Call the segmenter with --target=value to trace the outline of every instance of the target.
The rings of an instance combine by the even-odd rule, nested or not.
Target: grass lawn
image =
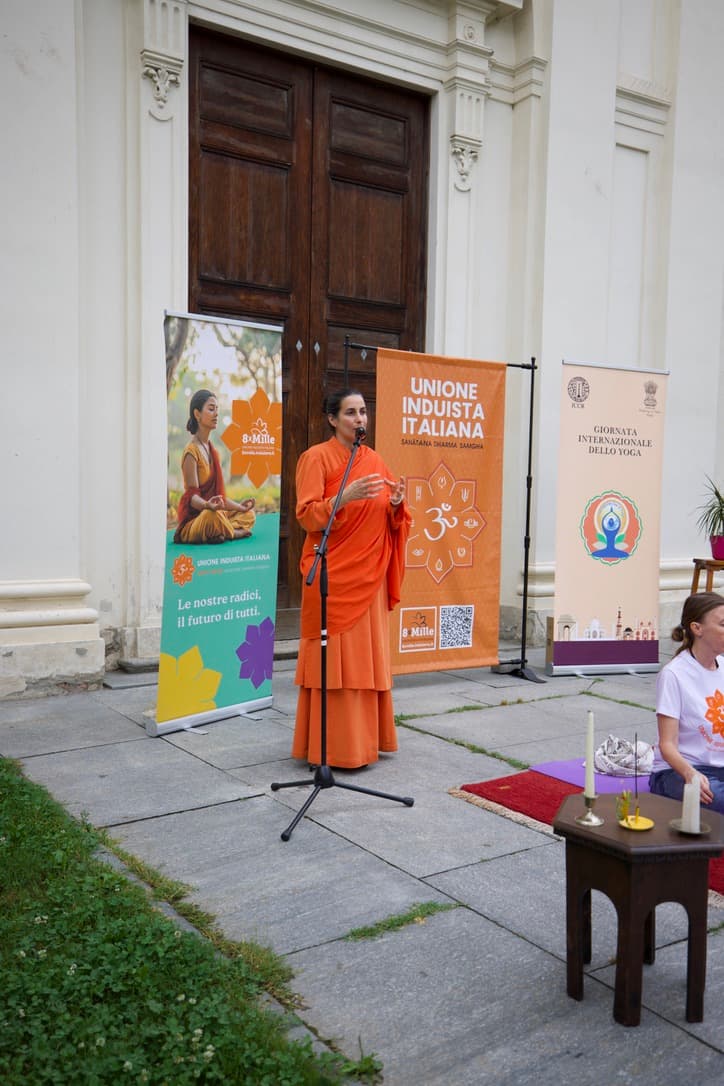
[[[104,835],[71,818],[43,789],[26,780],[15,763],[0,758],[0,1082],[5,1086],[120,1084],[143,1083],[182,1086],[187,1083],[262,1084],[281,1086],[340,1083],[350,1077],[375,1082],[380,1065],[369,1055],[354,1064],[332,1053],[316,1056],[309,1041],[292,1042],[285,1036],[291,1019],[263,1007],[260,998],[266,990],[291,1007],[294,1000],[286,986],[291,974],[285,963],[263,947],[226,941],[208,917],[190,908],[185,912],[209,938],[184,930],[161,912],[148,890],[123,876],[96,856]],[[144,868],[138,872],[157,886],[156,897],[169,900],[181,914],[187,888],[165,881]]]

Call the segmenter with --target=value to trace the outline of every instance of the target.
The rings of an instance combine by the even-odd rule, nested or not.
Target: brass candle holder
[[[584,813],[576,817],[575,820],[580,825],[592,827],[597,827],[604,824],[604,819],[595,813],[593,809],[597,797],[584,795],[584,802],[586,809]]]

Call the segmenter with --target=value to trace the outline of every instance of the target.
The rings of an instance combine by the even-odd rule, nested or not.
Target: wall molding
[[[157,120],[164,121],[170,119],[169,98],[172,88],[179,88],[181,84],[181,73],[185,64],[187,12],[187,0],[143,0],[143,45],[140,53],[142,78],[149,79],[153,85],[153,103],[149,108],[150,114]]]
[[[659,592],[690,592],[693,569],[691,557],[683,558],[661,559],[659,567]],[[542,562],[529,564],[528,597],[532,600],[553,598],[555,586],[555,562]],[[523,596],[523,579],[521,570],[516,592],[518,596]],[[724,573],[714,580],[724,586]]]
[[[619,71],[616,90],[615,123],[663,137],[669,118],[672,101],[670,93],[664,88],[648,81],[630,76]]]

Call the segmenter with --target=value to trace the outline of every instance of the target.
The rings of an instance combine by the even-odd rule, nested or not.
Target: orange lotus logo
[[[409,478],[408,483],[408,498],[412,520],[406,555],[406,567],[411,568],[426,568],[433,579],[439,584],[456,567],[471,567],[473,563],[473,542],[486,525],[485,519],[476,506],[476,482],[472,480],[457,480],[449,468],[442,461],[427,478]]]
[[[182,586],[188,583],[192,580],[195,570],[193,559],[183,553],[174,560],[171,571],[172,578],[175,584]]]
[[[281,471],[282,439],[282,405],[278,402],[271,402],[263,389],[259,387],[249,400],[232,400],[232,421],[220,436],[231,453],[230,471],[232,475],[246,475],[254,487],[260,488],[270,475],[278,475]]]
[[[642,522],[636,506],[631,499],[615,491],[608,491],[590,500],[587,505],[580,524],[580,533],[590,556],[607,564],[615,564],[630,557],[636,549],[642,533]]]
[[[711,723],[713,734],[717,734],[724,737],[724,697],[721,692],[717,689],[714,695],[706,697],[706,702],[709,707],[705,715],[705,719]]]

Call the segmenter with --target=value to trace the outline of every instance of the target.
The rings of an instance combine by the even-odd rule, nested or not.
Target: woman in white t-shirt
[[[659,740],[649,784],[651,792],[681,801],[684,785],[699,775],[701,802],[724,814],[724,597],[716,593],[699,593],[688,597],[684,604],[680,623],[672,632],[673,641],[683,642],[674,658],[662,669],[657,678],[656,701]]]

